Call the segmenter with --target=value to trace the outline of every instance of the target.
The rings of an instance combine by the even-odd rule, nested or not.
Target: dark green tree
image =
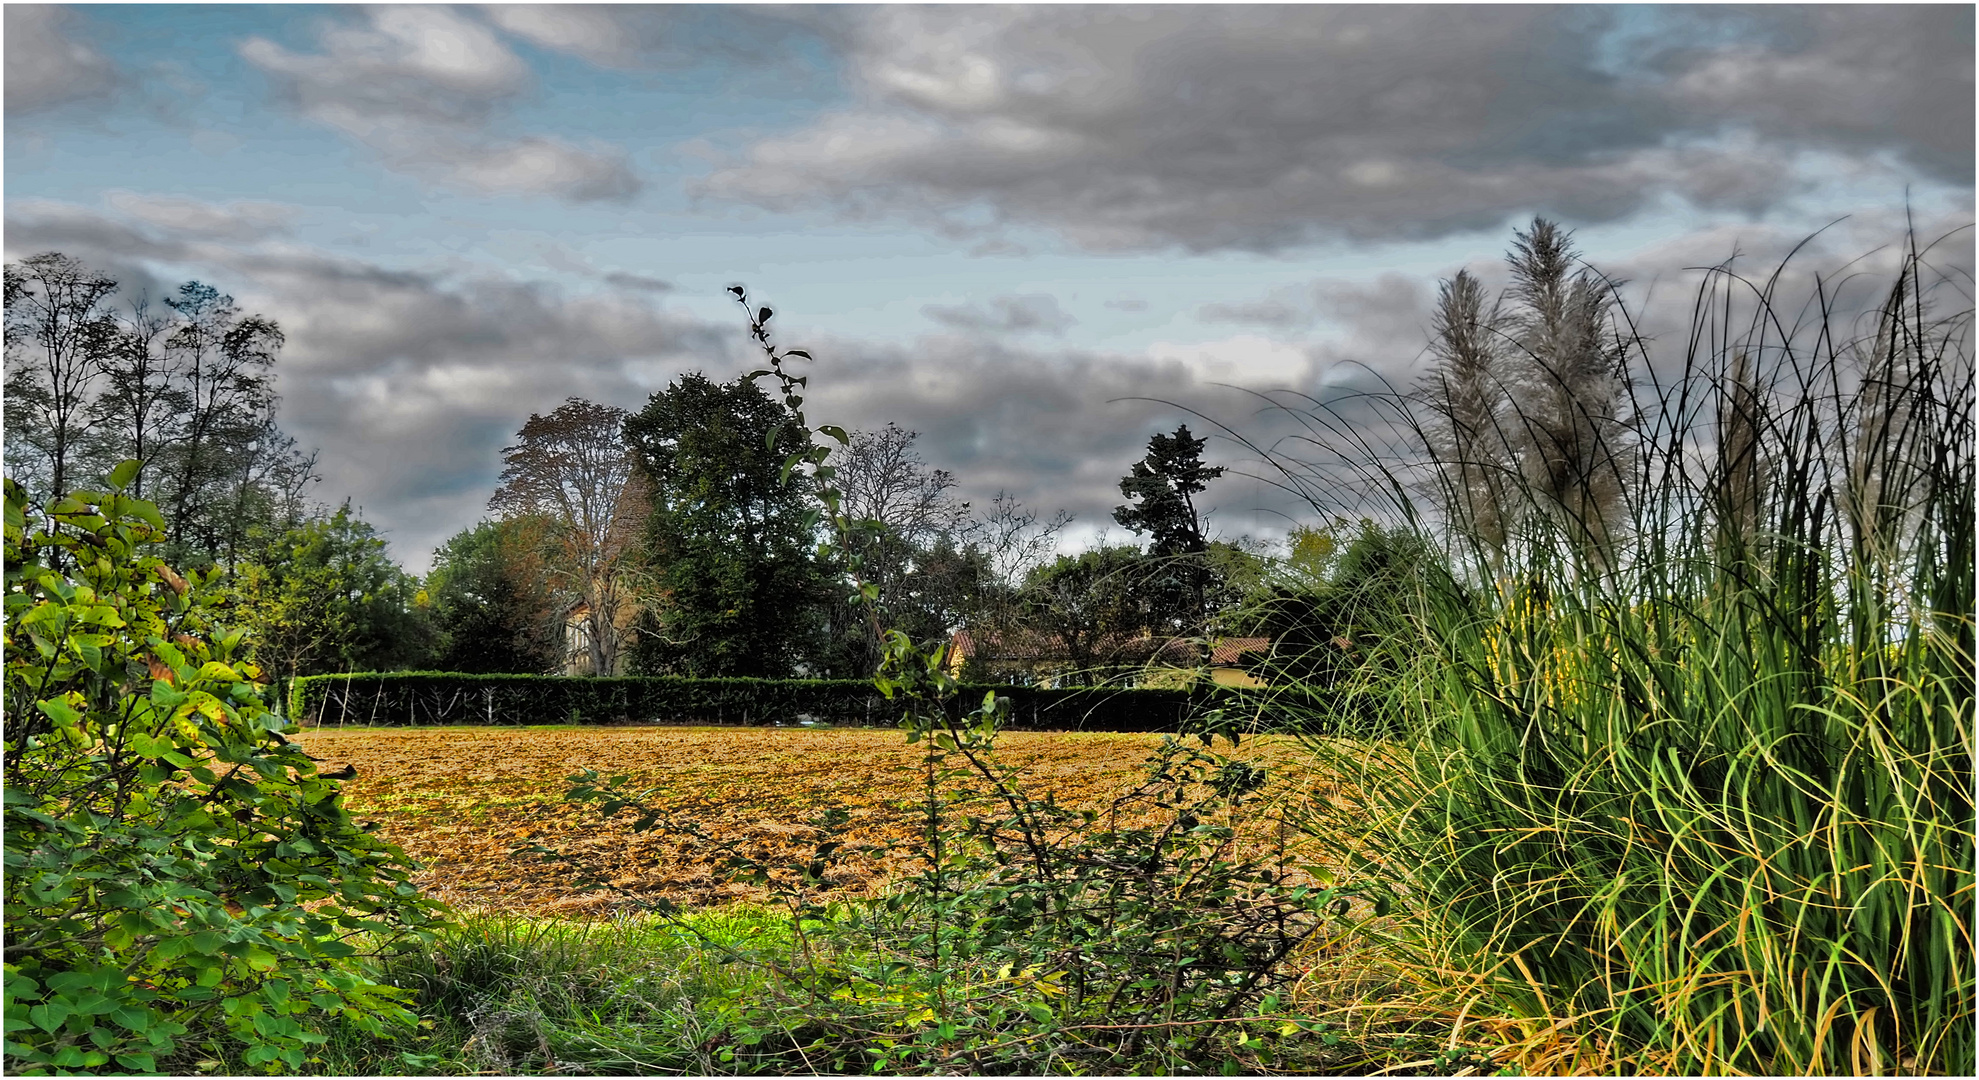
[[[1406,637],[1411,598],[1417,590],[1420,569],[1430,555],[1420,540],[1401,529],[1387,529],[1365,518],[1357,526],[1340,519],[1324,530],[1306,530],[1301,538],[1308,550],[1305,566],[1298,566],[1299,544],[1294,543],[1295,567],[1278,581],[1256,588],[1230,621],[1243,632],[1271,637],[1273,643],[1267,679],[1333,687],[1370,663],[1378,663],[1388,645]]]
[[[334,513],[287,531],[263,546],[255,558],[237,568],[231,588],[238,618],[254,637],[254,659],[276,679],[333,672],[398,670],[431,666],[432,631],[416,608],[417,583],[387,556],[386,542],[346,503]]]
[[[556,603],[541,553],[548,522],[526,517],[501,521],[484,521],[453,536],[438,552],[425,584],[426,610],[436,635],[434,666],[440,670],[473,673],[538,673],[552,671],[560,661]]]
[[[1225,471],[1221,466],[1205,466],[1201,458],[1206,439],[1192,437],[1184,424],[1172,434],[1155,434],[1150,440],[1147,453],[1120,482],[1121,493],[1133,502],[1114,508],[1114,521],[1134,532],[1151,536],[1149,554],[1155,561],[1152,585],[1160,596],[1161,612],[1174,631],[1200,634],[1207,620],[1215,570],[1205,556],[1208,545],[1194,497]]]
[[[1022,635],[1035,640],[1039,649],[1061,656],[1070,669],[1066,677],[1073,683],[1097,684],[1146,658],[1132,650],[1133,643],[1157,630],[1161,598],[1152,590],[1154,562],[1132,545],[1101,546],[1075,555],[1064,555],[1030,572],[1021,593]]]
[[[823,623],[824,581],[813,555],[816,538],[809,500],[801,487],[783,483],[783,461],[804,448],[788,411],[748,380],[722,384],[692,372],[651,398],[644,410],[625,421],[625,433],[653,502],[646,536],[655,603],[643,620],[633,662],[640,671],[701,676],[787,676],[815,665]]]

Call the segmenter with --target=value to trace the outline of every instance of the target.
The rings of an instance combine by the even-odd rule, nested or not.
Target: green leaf
[[[107,477],[107,486],[113,491],[120,493],[126,489],[137,476],[141,466],[139,461],[132,459],[126,459],[114,466]]]
[[[83,715],[61,699],[49,699],[37,702],[37,708],[61,727],[74,727],[82,721]]]

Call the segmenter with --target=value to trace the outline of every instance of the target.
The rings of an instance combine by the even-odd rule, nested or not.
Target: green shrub
[[[310,1014],[333,1014],[373,1034],[413,1020],[400,992],[365,975],[352,939],[386,942],[436,926],[439,908],[407,883],[412,867],[401,851],[358,827],[344,811],[336,782],[323,779],[264,703],[255,667],[237,660],[243,635],[214,625],[212,574],[181,578],[146,550],[164,535],[156,508],[120,493],[136,468],[128,461],[112,473],[110,492],[66,495],[46,508],[46,528],[30,531],[25,495],[11,479],[6,482],[5,533],[5,1017],[7,1070],[21,1073],[189,1069],[195,1057],[235,1052],[246,1065],[278,1073],[300,1072],[319,1037],[303,1025]]]

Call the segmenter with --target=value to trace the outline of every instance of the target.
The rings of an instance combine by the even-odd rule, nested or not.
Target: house
[[[561,650],[561,664],[555,673],[574,676],[594,674],[591,652],[592,634],[590,619],[591,607],[585,599],[577,599],[566,609],[562,619]],[[635,603],[622,603],[613,621],[618,631],[618,669],[607,674],[622,674],[631,640],[632,628],[642,609]]]
[[[1270,637],[1219,638],[1213,641],[1208,669],[1209,676],[1216,685],[1230,687],[1261,687],[1267,684],[1255,675],[1246,663],[1254,664],[1269,657],[1271,645]]]

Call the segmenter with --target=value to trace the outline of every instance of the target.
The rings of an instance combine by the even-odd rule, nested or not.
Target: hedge
[[[308,676],[292,681],[289,716],[307,726],[378,725],[382,726],[659,723],[764,726],[807,722],[846,726],[889,726],[899,721],[901,705],[884,699],[869,681],[654,677],[586,677],[410,672]],[[1223,722],[1246,732],[1312,726],[1328,702],[1315,693],[1202,686],[1196,689],[1048,688],[1000,685],[968,685],[956,702],[971,709],[989,689],[1012,700],[1011,729],[1147,732],[1174,732],[1220,708]]]

